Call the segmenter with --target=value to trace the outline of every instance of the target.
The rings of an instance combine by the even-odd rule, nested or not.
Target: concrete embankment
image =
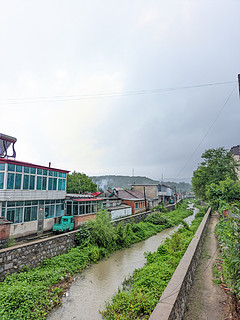
[[[202,221],[195,235],[190,244],[173,275],[168,285],[164,291],[157,305],[154,310],[149,319],[152,320],[181,320],[183,317],[185,306],[188,300],[188,296],[193,282],[196,269],[198,264],[199,258],[201,253],[202,245],[206,232],[210,217],[211,212],[211,208],[209,208]]]

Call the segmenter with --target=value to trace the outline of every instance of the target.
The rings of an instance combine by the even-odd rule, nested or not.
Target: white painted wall
[[[132,214],[132,209],[130,208],[123,208],[125,209],[113,210],[111,212],[112,219],[115,219],[120,218],[126,216],[128,216]]]
[[[66,191],[46,190],[1,190],[0,195],[0,201],[16,201],[37,200],[57,200],[64,199],[66,195]]]

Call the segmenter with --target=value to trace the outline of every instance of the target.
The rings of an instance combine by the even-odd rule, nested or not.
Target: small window
[[[49,176],[53,176],[53,171],[49,170]]]
[[[15,171],[15,165],[13,164],[8,164],[8,171]]]
[[[22,166],[18,165],[16,165],[16,172],[22,172]]]
[[[7,189],[13,189],[14,187],[14,173],[8,173],[7,182]]]
[[[35,176],[32,176],[31,174],[30,179],[30,184],[29,188],[30,190],[34,190],[35,184]]]
[[[29,188],[29,177],[31,176],[27,175],[24,175],[23,182],[23,188],[24,190],[28,190]]]
[[[40,169],[37,169],[37,174],[42,175],[42,171],[44,170]]]
[[[53,178],[49,178],[48,183],[48,190],[53,190]]]
[[[3,189],[4,183],[4,172],[0,172],[0,189]]]
[[[16,174],[15,177],[15,189],[21,189],[21,179],[22,175],[20,174]]]
[[[24,173],[29,173],[30,169],[29,167],[24,167]]]
[[[47,177],[43,177],[42,186],[42,190],[46,190],[47,182]]]
[[[38,176],[37,179],[37,190],[41,190],[42,188],[42,176]]]
[[[37,173],[36,172],[36,168],[32,168],[31,166],[30,171],[30,173],[33,174]]]
[[[0,171],[5,171],[5,164],[4,163],[0,163]]]

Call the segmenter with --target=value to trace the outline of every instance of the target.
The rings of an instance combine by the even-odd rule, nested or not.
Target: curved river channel
[[[145,262],[144,253],[148,251],[154,252],[165,239],[165,238],[179,228],[177,226],[172,228],[167,229],[148,239],[139,243],[135,244],[130,248],[118,251],[112,254],[107,260],[103,260],[96,264],[92,265],[81,273],[76,279],[69,290],[63,298],[62,305],[51,313],[47,319],[50,320],[101,320],[102,318],[98,311],[104,309],[105,301],[111,298],[121,285],[125,278],[129,276],[133,273],[134,269],[143,267]],[[200,210],[194,208],[194,214],[186,218],[185,221],[190,224],[194,218],[195,214]]]

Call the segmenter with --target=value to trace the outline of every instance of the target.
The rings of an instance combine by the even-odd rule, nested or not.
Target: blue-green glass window
[[[49,178],[48,183],[48,190],[53,190],[53,178]]]
[[[56,207],[56,217],[57,217],[61,216],[63,212],[62,211],[62,205],[61,204],[57,204]]]
[[[63,173],[61,172],[59,172],[59,177],[62,177]]]
[[[16,172],[22,172],[22,166],[18,165],[16,165]]]
[[[57,178],[54,178],[53,181],[53,190],[56,190],[57,188]]]
[[[5,171],[5,164],[4,163],[0,163],[0,171]]]
[[[37,169],[37,174],[38,174],[42,175],[42,171],[44,170],[41,169]]]
[[[49,174],[48,172],[49,176],[53,176],[53,171],[49,170]]]
[[[45,205],[45,218],[49,218],[54,217],[54,205]]]
[[[10,208],[12,209],[7,209],[7,218],[8,220],[13,222],[14,223],[20,223],[22,222],[22,218],[23,208]]]
[[[43,175],[47,175],[47,170],[43,170]]]
[[[7,202],[7,207],[15,207],[16,205],[15,201],[11,201]]]
[[[36,168],[32,168],[31,166],[30,171],[30,173],[33,174],[37,173],[36,172]]]
[[[21,189],[21,179],[22,175],[20,174],[16,174],[15,177],[15,189]]]
[[[35,176],[32,176],[31,174],[30,179],[30,184],[29,188],[30,190],[34,190],[35,182]]]
[[[42,176],[38,176],[37,179],[37,190],[41,190],[42,188]]]
[[[14,173],[8,173],[7,182],[7,189],[13,189],[14,187]]]
[[[58,179],[58,190],[62,190],[62,179]]]
[[[24,167],[24,173],[29,173],[30,169],[29,167]]]
[[[7,220],[10,221],[14,222],[14,218],[15,210],[14,208],[12,209],[7,209]]]
[[[62,190],[65,191],[66,185],[66,180],[63,180],[62,183]]]
[[[37,220],[37,207],[32,207],[32,215],[31,219],[32,221]]]
[[[8,171],[15,171],[15,165],[13,164],[8,164]]]
[[[28,190],[29,188],[29,180],[30,176],[28,175],[24,175],[23,180],[23,188],[24,190]]]
[[[3,189],[4,183],[4,172],[0,172],[0,189]]]
[[[55,170],[53,174],[55,178],[56,177],[58,176],[58,172],[56,171]]]
[[[25,207],[24,210],[24,222],[28,222],[31,221],[31,207]]]
[[[66,178],[66,173],[62,173],[62,177],[65,178]]]
[[[42,186],[42,190],[46,190],[47,182],[47,177],[43,177]]]

